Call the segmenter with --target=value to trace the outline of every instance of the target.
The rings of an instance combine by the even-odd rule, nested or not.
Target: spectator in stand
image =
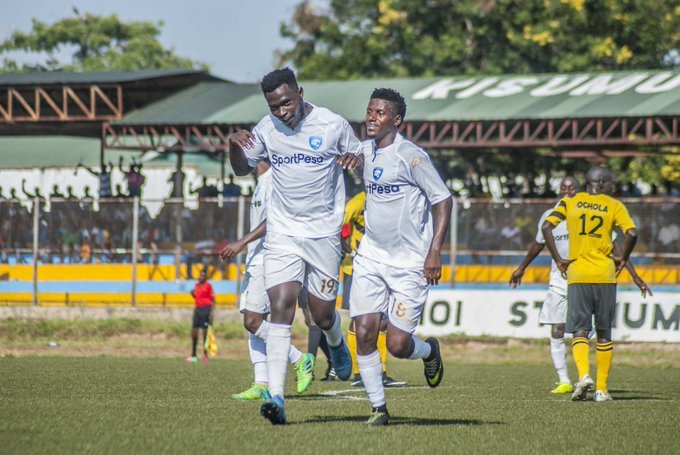
[[[77,197],[73,192],[73,187],[69,185],[66,189],[67,191],[67,193],[65,197],[69,199],[77,199]],[[86,190],[89,191],[89,189],[90,188],[86,187]]]
[[[123,191],[122,186],[121,184],[117,184],[116,187],[116,192],[114,197],[118,199],[127,198],[131,197],[130,196],[129,194],[125,194]]]
[[[175,198],[183,198],[184,190],[185,173],[180,169],[172,173],[167,183],[172,183],[172,189],[170,197]]]
[[[191,183],[189,186],[189,194],[193,195],[197,193],[199,198],[203,198],[218,197],[219,193],[218,189],[214,186],[208,185],[206,176],[202,178],[202,186],[196,189],[193,189]]]
[[[223,190],[223,197],[239,197],[242,190],[240,186],[234,182],[234,174],[229,175],[228,183],[224,185]]]
[[[63,198],[65,197],[64,194],[59,191],[59,188],[57,184],[54,184],[53,186],[52,193],[49,195],[50,199],[59,198]]]
[[[101,166],[100,172],[96,172],[91,168],[85,165],[80,162],[76,167],[74,174],[77,173],[78,169],[82,167],[91,174],[99,179],[100,186],[99,191],[99,198],[112,198],[111,183],[111,173],[114,168],[113,164],[110,162]]]
[[[137,162],[133,157],[132,162],[127,171],[123,170],[123,157],[121,156],[119,160],[119,169],[124,175],[128,185],[128,191],[129,197],[134,197],[136,196],[141,198],[142,187],[145,181],[145,176],[141,172],[142,168],[142,164]]]
[[[37,197],[42,200],[45,200],[45,196],[40,193],[40,189],[36,186],[34,189],[34,194],[30,194],[26,189],[25,187],[26,183],[26,179],[23,179],[21,188],[24,195],[28,198],[32,199],[36,197]]]

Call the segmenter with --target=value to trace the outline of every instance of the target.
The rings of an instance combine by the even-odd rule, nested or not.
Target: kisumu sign
[[[670,91],[680,86],[680,73],[667,71],[654,73],[638,72],[623,75],[602,73],[591,75],[587,74],[524,76],[469,78],[448,78],[442,79],[414,93],[411,99],[418,100],[442,100],[451,97],[458,99],[466,99],[478,95],[490,98],[498,98],[521,94],[526,92],[533,97],[546,97],[560,95],[576,96],[595,95],[616,95],[629,91],[640,94],[655,94]]]
[[[453,291],[431,291],[417,330],[418,334],[429,336],[456,334],[464,334],[472,336],[493,336],[527,338],[545,338],[549,336],[550,329],[538,323],[538,318],[542,303],[546,295],[546,291],[524,290],[455,290]],[[617,297],[617,305],[613,335],[613,340],[680,342],[680,293],[657,293],[652,297],[644,298],[637,292],[618,292]]]

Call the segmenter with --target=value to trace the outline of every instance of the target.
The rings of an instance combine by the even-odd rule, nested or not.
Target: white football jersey
[[[552,232],[557,250],[560,256],[565,259],[569,259],[569,236],[567,228],[567,224],[564,220],[554,228]],[[553,259],[551,262],[551,271],[549,281],[549,286],[553,287],[560,291],[563,295],[566,295],[567,289],[567,280],[562,276]],[[546,218],[553,212],[552,208],[545,211],[541,217],[538,224],[537,234],[535,239],[538,244],[545,245],[545,238],[542,232],[542,226]]]
[[[364,180],[366,195],[365,224],[365,234],[359,247],[358,253],[372,260],[392,266],[404,268],[422,268],[431,244],[433,232],[432,206],[452,196],[450,192],[438,174],[426,152],[398,134],[392,145],[376,150],[373,140],[362,143],[364,154]]]
[[[263,222],[267,217],[267,207],[271,193],[271,179],[272,171],[271,168],[258,177],[258,181],[253,193],[250,204],[249,214],[250,218],[250,229],[253,230]],[[252,264],[263,264],[264,236],[253,241],[248,244],[248,250],[246,260],[246,268]]]
[[[318,238],[339,234],[344,213],[345,192],[342,168],[336,162],[340,156],[349,153],[359,154],[361,144],[346,120],[327,109],[314,106],[312,111],[292,130],[271,114],[265,117],[254,127],[255,144],[253,148],[244,150],[250,166],[254,168],[260,160],[268,157],[273,169],[271,198],[269,202],[266,231],[299,237]]]

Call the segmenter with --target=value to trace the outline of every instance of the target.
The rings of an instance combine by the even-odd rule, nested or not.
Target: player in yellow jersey
[[[343,309],[349,310],[350,300],[350,291],[352,283],[352,262],[365,231],[364,213],[366,201],[366,194],[363,190],[346,202],[342,233],[341,231],[343,253],[346,255],[343,261],[342,269],[343,275],[343,292],[342,305]],[[386,364],[387,356],[386,338],[387,326],[387,319],[382,319],[377,345],[381,358],[383,373],[383,386],[388,387],[406,387],[406,382],[395,380],[388,376]],[[357,387],[364,387],[360,376],[357,361],[357,344],[354,320],[352,320],[348,331],[347,342],[351,355],[354,378],[351,385]]]
[[[624,204],[609,196],[614,180],[612,172],[605,167],[592,167],[586,175],[587,191],[578,193],[574,197],[562,199],[547,218],[542,227],[547,246],[559,270],[566,275],[568,284],[568,306],[566,331],[573,334],[572,349],[580,380],[575,384],[572,401],[586,400],[587,393],[594,384],[590,376],[588,353],[589,349],[587,337],[592,327],[592,319],[594,315],[597,334],[597,383],[593,401],[600,402],[612,400],[607,388],[607,380],[611,366],[613,351],[611,332],[616,300],[616,278],[626,265],[637,240],[636,228]],[[551,231],[562,221],[566,221],[569,234],[569,244],[570,258],[562,258],[557,250]],[[622,254],[618,257],[613,255],[612,231],[617,226],[625,235]]]

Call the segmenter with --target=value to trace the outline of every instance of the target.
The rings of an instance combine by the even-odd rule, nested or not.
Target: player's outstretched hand
[[[555,261],[556,264],[558,269],[561,273],[562,277],[566,279],[567,278],[566,274],[568,267],[577,259],[566,259],[560,258],[559,260]]]
[[[236,241],[228,244],[222,249],[220,256],[223,261],[231,260],[244,249],[244,245],[240,241]]]
[[[509,282],[512,288],[517,288],[520,284],[521,286],[521,280],[523,276],[524,273],[524,269],[520,268],[516,268],[512,273]]]
[[[427,281],[429,285],[436,285],[441,277],[442,267],[440,257],[438,253],[429,252],[426,258],[424,266],[424,274]]]
[[[640,290],[643,297],[644,299],[648,293],[650,297],[654,295],[653,294],[652,291],[644,281],[638,276],[634,276],[633,280],[636,285]]]
[[[230,144],[234,144],[243,150],[253,148],[255,144],[255,136],[248,130],[243,129],[229,135],[228,139]]]
[[[338,158],[337,163],[341,166],[346,170],[352,170],[363,165],[363,155],[357,155],[348,153]]]

